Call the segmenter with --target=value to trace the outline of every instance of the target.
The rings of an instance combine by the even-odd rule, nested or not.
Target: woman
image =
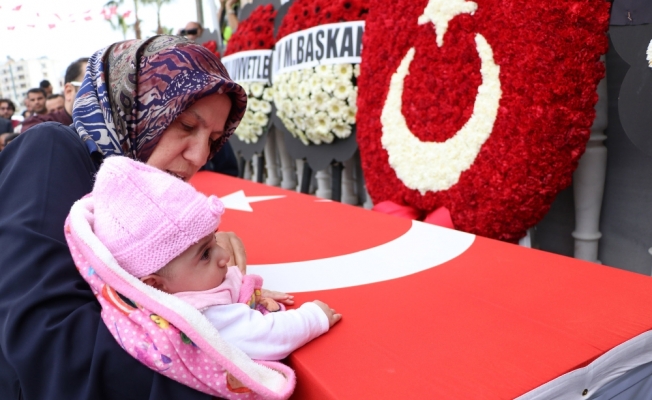
[[[73,202],[91,191],[94,176],[105,156],[120,155],[143,161],[184,180],[190,179],[225,142],[238,125],[246,106],[246,96],[241,87],[233,82],[215,56],[205,49],[175,36],[159,36],[149,40],[121,42],[95,54],[91,59],[73,111],[74,128],[48,122],[35,127],[22,135],[0,155],[0,346],[0,399],[205,399],[209,397],[153,372],[121,350],[100,318],[100,307],[90,289],[75,268],[63,236],[63,222]],[[231,265],[245,266],[244,250],[239,239],[231,233],[218,233],[217,242],[231,253]]]

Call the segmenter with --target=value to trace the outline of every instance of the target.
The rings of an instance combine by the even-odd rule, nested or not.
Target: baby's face
[[[216,244],[214,234],[210,234],[191,247],[167,264],[167,273],[161,276],[161,286],[159,289],[169,293],[173,293],[189,291],[202,291],[212,289],[220,285],[224,280],[228,269],[227,264],[229,260],[229,255],[227,251]]]

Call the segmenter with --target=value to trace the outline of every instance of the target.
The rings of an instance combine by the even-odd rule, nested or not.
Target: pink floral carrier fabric
[[[153,370],[199,391],[215,396],[231,399],[288,399],[295,387],[295,374],[290,368],[278,362],[254,361],[240,350],[222,340],[217,331],[199,311],[176,297],[149,287],[124,271],[92,232],[93,202],[91,196],[87,196],[73,205],[65,225],[65,235],[75,263],[80,273],[89,284],[102,307],[102,318],[116,340],[125,351]]]

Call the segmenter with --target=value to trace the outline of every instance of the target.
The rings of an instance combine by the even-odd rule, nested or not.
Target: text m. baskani
[[[273,66],[274,75],[313,67],[322,64],[361,63],[362,39],[364,31],[364,21],[354,21],[322,25],[294,33],[279,40],[275,47]]]

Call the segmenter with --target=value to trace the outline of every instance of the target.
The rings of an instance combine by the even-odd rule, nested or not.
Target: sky
[[[0,0],[0,64],[4,63],[9,56],[15,60],[37,58],[43,56],[60,61],[64,68],[73,61],[81,57],[89,57],[96,51],[114,42],[124,40],[121,31],[114,31],[109,24],[100,13],[107,0]],[[163,26],[173,28],[175,32],[189,22],[197,19],[196,5],[195,0],[172,0],[162,7],[161,22]],[[154,5],[139,5],[139,16],[141,20],[141,29],[144,37],[154,35],[156,28],[156,9]],[[127,11],[132,11],[127,21],[133,23],[133,0],[125,0],[118,10],[121,14]],[[204,15],[208,14],[208,0],[204,0]],[[127,39],[136,38],[131,30],[127,34]],[[21,6],[19,10],[14,10],[17,6]],[[53,29],[48,27],[54,23]]]

